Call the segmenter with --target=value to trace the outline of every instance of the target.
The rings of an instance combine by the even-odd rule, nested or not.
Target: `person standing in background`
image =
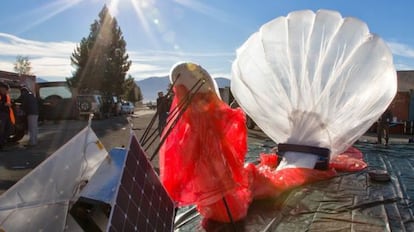
[[[390,124],[392,120],[392,113],[389,107],[382,115],[379,119],[377,125],[377,142],[378,144],[382,144],[382,138],[386,139],[385,140],[385,145],[388,145],[389,139],[389,132]]]
[[[1,150],[6,143],[7,143],[7,138],[8,140],[10,130],[12,125],[14,125],[15,121],[14,113],[11,107],[11,101],[10,97],[8,93],[9,89],[9,87],[6,83],[2,82],[0,82],[0,148]]]
[[[39,112],[37,100],[33,93],[27,88],[23,87],[19,90],[21,90],[21,96],[22,108],[25,113],[27,117],[28,128],[29,136],[29,143],[25,146],[27,147],[31,147],[37,145],[38,127],[38,118]]]
[[[158,120],[158,125],[159,135],[161,136],[163,130],[166,125],[167,121],[169,108],[168,107],[168,99],[164,96],[163,92],[158,92],[157,104]]]

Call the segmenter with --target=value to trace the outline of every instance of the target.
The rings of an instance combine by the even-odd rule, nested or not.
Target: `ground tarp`
[[[236,223],[236,231],[414,231],[414,205],[412,201],[414,197],[414,145],[407,144],[403,145],[392,145],[388,147],[372,144],[363,143],[355,145],[365,154],[363,155],[369,166],[363,171],[355,173],[340,173],[336,178],[300,187],[288,192],[277,198],[253,202],[245,220]],[[230,225],[202,219],[194,208],[189,207],[179,209],[176,219],[176,231],[231,231],[235,228]],[[392,180],[388,182],[380,182],[372,180],[369,175],[368,171],[381,169],[388,170]],[[263,149],[257,146],[249,149],[249,160],[254,160]]]

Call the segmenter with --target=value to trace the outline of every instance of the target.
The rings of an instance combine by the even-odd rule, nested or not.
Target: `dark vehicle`
[[[79,112],[79,117],[81,117],[88,118],[90,114],[94,114],[94,118],[99,119],[100,119],[104,118],[105,114],[104,107],[104,102],[102,96],[98,94],[84,94],[77,96],[77,97]]]
[[[26,133],[27,129],[27,121],[26,116],[24,112],[21,107],[20,108],[21,104],[19,101],[21,84],[19,82],[11,81],[7,79],[0,79],[0,81],[1,81],[8,84],[10,88],[9,93],[12,103],[12,109],[14,113],[15,117],[15,125],[10,128],[8,142],[17,142],[23,138]]]
[[[117,116],[121,114],[121,103],[117,96],[104,96],[102,97],[104,106],[104,112],[107,117],[113,116]]]
[[[36,94],[39,100],[39,120],[52,120],[69,119],[73,119],[77,118],[78,114],[76,100],[73,96],[72,92],[66,82],[46,82],[44,83],[37,83],[37,89]]]

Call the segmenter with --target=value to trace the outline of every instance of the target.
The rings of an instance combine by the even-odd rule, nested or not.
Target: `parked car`
[[[124,102],[123,101],[121,108],[121,113],[124,114],[133,114],[135,109],[135,107],[133,103],[128,101]]]
[[[104,103],[101,95],[96,94],[92,94],[90,95],[78,95],[77,97],[79,112],[79,116],[81,117],[85,117],[87,118],[90,114],[94,114],[94,118],[99,119],[105,118],[104,117]]]
[[[36,92],[39,102],[39,120],[48,120],[71,119],[75,119],[79,115],[78,108],[76,104],[76,98],[74,98],[71,90],[66,82],[62,81],[63,82],[50,82],[38,83]]]
[[[116,96],[103,96],[104,112],[107,117],[113,116],[117,116],[121,114],[121,103],[118,97]]]

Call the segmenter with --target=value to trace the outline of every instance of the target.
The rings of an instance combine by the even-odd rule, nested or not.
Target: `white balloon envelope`
[[[396,72],[390,50],[382,39],[370,33],[366,24],[356,18],[343,18],[337,11],[321,10],[315,13],[308,10],[291,12],[287,17],[279,17],[265,24],[245,42],[237,52],[237,57],[232,66],[231,90],[242,108],[272,140],[278,143],[285,143],[320,147],[331,149],[331,157],[344,151],[356,141],[380,116],[386,109],[396,94],[397,88]]]

